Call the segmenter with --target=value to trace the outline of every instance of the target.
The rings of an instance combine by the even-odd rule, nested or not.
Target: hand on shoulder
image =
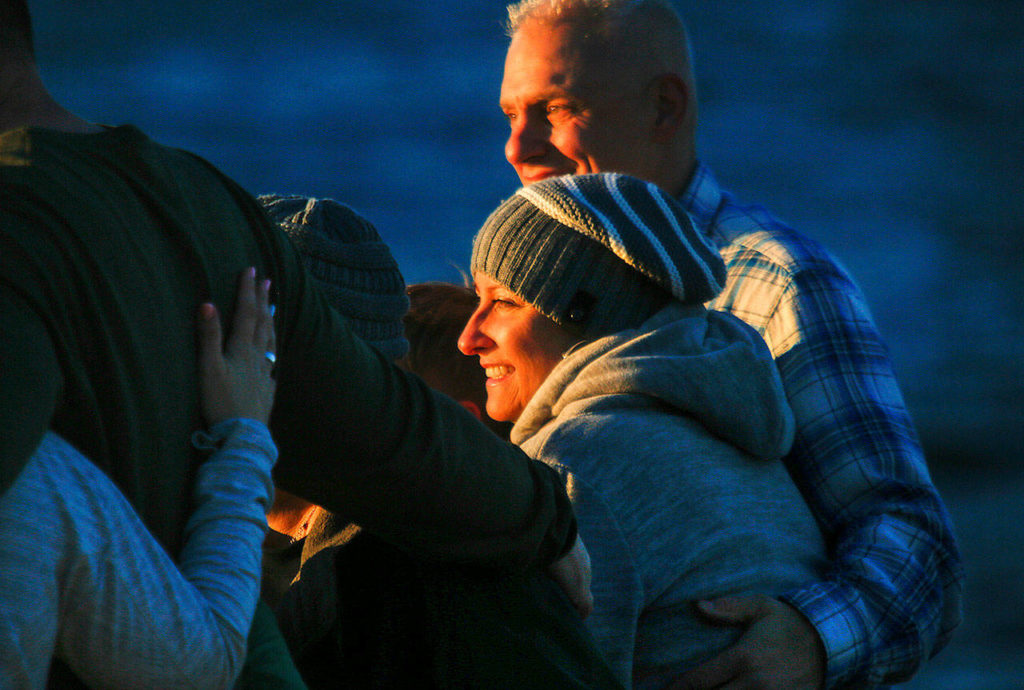
[[[248,268],[239,278],[235,309],[230,332],[224,342],[219,312],[211,302],[200,305],[198,323],[199,353],[198,361],[202,410],[207,424],[211,426],[231,418],[249,418],[267,424],[271,412],[276,385],[272,374],[275,360],[275,336],[273,324],[273,310],[269,302],[270,280],[263,280],[257,285],[255,268]]]

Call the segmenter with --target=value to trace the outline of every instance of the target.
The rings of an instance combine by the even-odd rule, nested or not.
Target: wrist
[[[193,447],[208,454],[216,453],[223,450],[228,446],[241,444],[258,447],[269,457],[272,463],[276,461],[277,450],[267,426],[261,421],[245,417],[236,417],[222,420],[212,425],[208,429],[195,431],[190,439]]]

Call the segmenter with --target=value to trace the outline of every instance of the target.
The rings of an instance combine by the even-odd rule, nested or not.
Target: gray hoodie
[[[529,454],[561,471],[577,513],[580,533],[592,558],[595,610],[586,621],[617,675],[626,686],[661,687],[671,675],[692,666],[728,645],[738,635],[734,629],[710,627],[699,620],[692,607],[696,599],[743,592],[775,594],[816,578],[825,564],[824,542],[810,512],[779,459],[790,450],[795,426],[772,357],[758,333],[732,315],[671,303],[638,328],[602,338],[573,350],[556,366],[527,405],[512,431],[512,439]]]

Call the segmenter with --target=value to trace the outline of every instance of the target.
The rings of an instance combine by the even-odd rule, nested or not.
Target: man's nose
[[[547,130],[543,123],[537,122],[535,118],[523,114],[510,121],[511,128],[509,136],[505,146],[505,154],[509,163],[514,166],[527,162],[543,153],[547,144],[548,135]]]

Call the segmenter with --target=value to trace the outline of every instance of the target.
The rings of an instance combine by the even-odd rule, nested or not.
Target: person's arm
[[[224,347],[219,316],[213,304],[201,305],[199,323],[199,377],[203,417],[211,426],[209,434],[196,434],[215,452],[201,468],[196,494],[198,506],[186,528],[188,538],[182,551],[181,570],[217,611],[226,644],[231,641],[225,678],[236,679],[235,688],[305,689],[305,685],[289,653],[271,609],[259,599],[263,536],[267,533],[267,517],[273,498],[270,471],[277,454],[265,425],[270,416],[276,385],[271,372],[276,355],[273,309],[269,302],[269,280],[256,285],[254,269],[249,269],[240,277],[231,332]],[[259,534],[246,541],[235,520],[226,520],[224,497],[231,494],[224,489],[244,486],[245,474],[255,468],[262,470],[259,477],[263,484],[256,516]],[[269,465],[260,465],[244,454],[232,457],[230,444],[218,448],[224,428],[255,426],[267,435]],[[237,644],[240,633],[243,644],[244,664]],[[214,493],[205,498],[202,493],[203,485]],[[210,574],[228,572],[227,579]],[[246,507],[244,499],[238,507],[240,514]],[[217,650],[216,645],[207,645],[208,650]]]
[[[566,595],[580,616],[585,619],[592,613],[594,605],[594,598],[591,590],[592,576],[592,568],[590,556],[581,538],[578,535],[570,551],[550,565],[547,571],[548,575]]]
[[[42,684],[52,654],[68,664],[83,681],[103,687],[230,687],[241,667],[259,590],[261,543],[266,530],[265,513],[272,494],[270,471],[277,454],[266,427],[274,386],[265,352],[274,348],[265,294],[258,300],[250,280],[242,285],[242,297],[250,306],[238,309],[226,355],[221,353],[219,326],[214,310],[201,320],[201,378],[204,413],[211,426],[195,441],[212,455],[199,467],[194,496],[196,508],[188,523],[180,564],[176,565],[143,524],[130,503],[107,476],[57,435],[49,432],[0,504],[0,556],[8,568],[0,569],[0,634],[11,653],[0,666],[0,678]]]
[[[295,257],[280,268],[286,272],[277,314],[279,327],[278,390],[271,426],[282,455],[274,476],[278,486],[370,530],[390,542],[422,558],[507,569],[522,569],[537,563],[546,565],[567,552],[576,541],[575,520],[561,480],[549,467],[533,461],[511,444],[500,440],[455,401],[430,389],[422,380],[394,366],[357,339],[314,289]]]
[[[261,546],[267,527],[264,517],[274,491],[269,476],[277,453],[266,426],[275,387],[266,353],[275,347],[266,289],[256,286],[251,274],[241,277],[232,329],[223,347],[219,317],[213,305],[202,305],[199,321],[199,376],[203,414],[210,430],[197,433],[193,444],[211,454],[199,467],[194,492],[195,509],[186,524],[184,545],[176,566],[132,513],[124,518],[127,527],[111,537],[133,545],[131,549],[112,549],[118,556],[112,566],[96,576],[107,605],[103,619],[79,626],[62,620],[57,652],[83,679],[102,685],[143,687],[174,686],[231,687],[241,668],[259,593]],[[126,594],[131,600],[110,609],[119,599],[109,599],[110,592]],[[121,497],[123,513],[131,510]]]
[[[589,541],[595,578],[592,583],[591,609],[586,618],[586,625],[616,678],[626,688],[632,687],[637,629],[643,605],[643,584],[628,537],[622,530],[614,510],[602,499],[601,492],[567,468],[563,468],[567,483],[572,486],[572,499],[578,515],[580,529],[586,533]]]
[[[49,332],[44,322],[28,300],[0,277],[0,323],[4,324],[0,332],[0,424],[4,430],[0,435],[0,496],[10,487],[39,444],[54,412],[63,383],[63,379]]]
[[[901,396],[888,356],[857,287],[833,265],[825,263],[794,275],[766,329],[797,423],[796,444],[786,462],[831,544],[832,567],[823,580],[779,596],[782,604],[766,608],[754,601],[738,619],[730,609],[717,619],[724,623],[760,621],[741,640],[742,649],[728,651],[727,663],[717,657],[686,676],[679,687],[708,688],[745,668],[769,669],[765,674],[784,679],[773,687],[798,687],[784,669],[800,674],[817,664],[796,651],[822,650],[826,660],[824,684],[830,688],[852,681],[877,685],[905,680],[946,644],[960,617],[963,571],[948,514],[930,479],[923,454]],[[801,628],[806,632],[799,644],[781,639]],[[788,651],[773,657],[766,650],[783,648]],[[809,638],[812,628],[820,642]]]

